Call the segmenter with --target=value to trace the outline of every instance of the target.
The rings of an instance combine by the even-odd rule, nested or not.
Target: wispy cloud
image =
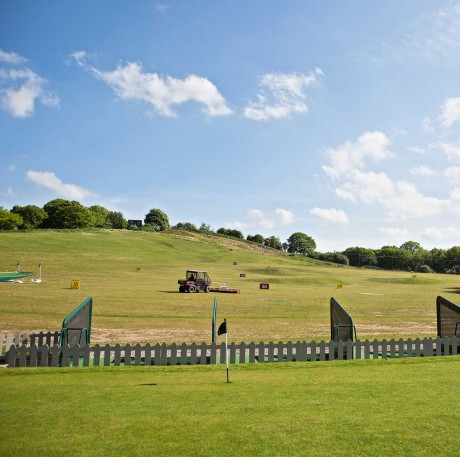
[[[445,171],[444,173],[450,183],[455,185],[460,186],[460,167],[448,167]]]
[[[65,183],[52,172],[33,171],[29,170],[26,174],[27,178],[32,182],[40,186],[55,192],[58,196],[69,199],[82,200],[95,194],[89,190],[73,184]]]
[[[59,98],[54,93],[44,91],[44,87],[47,81],[28,68],[24,67],[19,69],[6,67],[5,65],[23,64],[26,59],[14,53],[6,53],[0,50],[0,62],[4,62],[4,65],[0,66],[0,105],[4,111],[16,118],[27,118],[34,114],[35,106],[37,101],[44,105],[54,107],[59,106],[60,102]]]
[[[460,120],[460,97],[454,97],[446,99],[441,107],[441,126],[445,128],[451,127],[453,123]]]
[[[326,154],[328,162],[323,168],[327,175],[332,178],[332,182],[336,185],[335,192],[338,197],[356,203],[363,203],[369,205],[378,205],[384,208],[387,217],[391,220],[402,220],[437,215],[448,212],[455,212],[459,206],[452,193],[447,199],[442,199],[425,195],[417,189],[417,185],[405,180],[395,181],[385,173],[367,170],[368,162],[375,162],[391,157],[392,153],[387,148],[389,142],[385,135],[378,131],[372,134],[368,132],[360,136],[356,142],[348,141],[339,147],[327,150]],[[412,174],[423,174],[427,175],[435,173],[430,167],[423,167],[412,168]]]
[[[3,192],[0,194],[8,198],[13,198],[17,196],[17,194],[13,189],[10,185],[5,192]]]
[[[460,228],[451,226],[445,227],[432,226],[424,229],[422,235],[426,238],[430,240],[439,241],[447,240],[456,239],[460,238]]]
[[[447,2],[446,6],[442,8],[429,10],[422,13],[412,21],[408,21],[405,30],[402,31],[399,29],[378,45],[378,50],[372,49],[372,58],[383,63],[389,60],[404,60],[408,58],[420,58],[432,60],[439,59],[452,58],[452,54],[456,52],[460,49],[460,5],[455,2]]]
[[[168,11],[170,7],[171,6],[163,3],[161,3],[157,2],[159,3],[155,3],[155,9],[159,12],[166,17],[168,16]]]
[[[118,65],[113,71],[105,72],[91,66],[87,63],[85,51],[77,51],[71,55],[77,64],[87,69],[98,79],[109,85],[120,99],[146,102],[157,113],[163,116],[172,117],[177,115],[172,107],[189,102],[196,102],[204,106],[203,110],[206,115],[212,117],[229,115],[233,112],[228,106],[225,99],[214,84],[206,78],[195,75],[190,75],[183,79],[146,72],[140,63],[129,62],[124,65]]]
[[[310,213],[324,220],[339,224],[348,224],[349,220],[348,216],[343,210],[339,210],[332,208],[327,209],[323,208],[316,207],[312,209],[311,208]]]
[[[246,219],[245,221],[236,221],[228,222],[226,225],[233,228],[241,229],[241,230],[250,228],[255,229],[268,230],[280,227],[290,226],[294,220],[294,216],[292,212],[288,210],[280,208],[278,208],[270,212],[265,212],[259,209],[252,209],[247,212]]]
[[[430,167],[426,165],[422,165],[420,166],[414,167],[410,169],[409,168],[409,173],[414,176],[434,176],[438,174],[437,172]]]
[[[444,142],[439,142],[438,145],[444,153],[446,157],[449,162],[459,162],[460,160],[460,147],[453,144]]]
[[[28,61],[27,60],[26,58],[17,54],[13,52],[9,53],[4,51],[0,49],[0,62],[4,62],[10,64],[23,64]]]
[[[407,237],[410,233],[409,229],[398,227],[383,227],[379,228],[380,232],[390,236],[393,237]]]
[[[324,75],[321,69],[317,68],[314,72],[306,74],[296,73],[270,73],[263,76],[260,80],[260,85],[263,89],[257,96],[257,100],[250,102],[244,109],[244,116],[255,121],[266,121],[272,119],[280,119],[288,117],[296,113],[304,113],[308,112],[308,107],[306,103],[306,89],[319,81]]]

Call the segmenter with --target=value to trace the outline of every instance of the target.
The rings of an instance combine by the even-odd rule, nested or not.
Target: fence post
[[[385,339],[384,338],[381,342],[382,352],[381,350],[382,355],[382,359],[387,359],[387,353],[388,349],[387,344],[387,340]]]
[[[205,342],[202,342],[201,346],[200,347],[200,363],[201,365],[205,365],[207,362],[207,346]]]
[[[284,360],[284,346],[282,342],[283,341],[279,341],[277,345],[277,361],[279,362],[283,362]]]
[[[146,343],[145,347],[144,348],[144,362],[145,366],[150,366],[151,364],[151,351],[152,347],[151,347],[150,343]]]
[[[219,363],[222,364],[226,364],[226,347],[225,342],[222,342],[220,345],[220,359]]]
[[[37,367],[37,353],[38,353],[36,344],[35,346],[30,347],[30,352],[29,367]]]
[[[42,367],[46,367],[48,366],[48,362],[49,346],[45,344],[39,349],[40,361],[40,366]]]
[[[379,357],[379,343],[377,339],[374,339],[372,346],[373,356],[374,359],[378,359]]]
[[[244,364],[246,361],[246,346],[245,342],[241,342],[240,344],[239,351],[239,362],[240,364]]]
[[[180,365],[186,365],[187,363],[187,354],[188,350],[187,346],[185,342],[184,341],[181,345],[181,348]],[[156,357],[156,354],[155,355]]]
[[[255,363],[255,352],[256,346],[254,342],[251,342],[249,345],[249,363]]]
[[[8,356],[8,366],[12,368],[16,367],[17,361],[17,349],[15,345],[11,345],[9,351],[7,352]]]
[[[335,347],[336,345],[334,341],[332,339],[328,344],[329,356],[329,360],[334,360],[335,358]]]
[[[312,341],[310,344],[310,350],[311,360],[312,362],[316,362],[316,346],[317,346],[315,341]]]
[[[259,342],[258,347],[258,359],[259,363],[264,363],[265,361],[265,346],[263,342]]]
[[[217,346],[215,342],[212,342],[210,346],[210,364],[215,365],[217,362]]]
[[[111,348],[109,344],[106,344],[104,347],[104,366],[110,366],[111,354]]]

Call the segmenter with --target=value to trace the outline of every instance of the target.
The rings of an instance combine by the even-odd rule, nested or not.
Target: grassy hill
[[[408,272],[369,270],[331,265],[260,248],[255,245],[205,234],[174,231],[158,233],[101,230],[88,232],[72,231],[0,232],[1,259],[0,270],[13,270],[19,261],[23,270],[38,271],[38,263],[43,265],[43,282],[35,285],[26,280],[23,284],[0,283],[0,331],[59,330],[64,317],[88,296],[94,297],[92,342],[172,342],[211,341],[211,319],[214,297],[218,300],[218,320],[228,318],[229,338],[234,341],[321,339],[329,337],[329,298],[335,296],[353,317],[360,338],[415,336],[434,336],[436,332],[435,297],[440,294],[455,302],[460,301],[460,276],[432,274],[412,274]],[[176,279],[183,278],[186,268],[207,270],[215,284],[222,283],[241,290],[241,294],[180,294]],[[71,280],[81,280],[81,289],[70,289]],[[270,290],[259,290],[259,282],[269,282]]]

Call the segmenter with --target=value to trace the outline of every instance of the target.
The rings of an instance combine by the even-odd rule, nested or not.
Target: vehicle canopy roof
[[[191,279],[192,274],[196,279],[207,280],[205,281],[210,281],[210,278],[207,272],[206,271],[198,270],[187,270],[186,273],[186,278],[189,279]]]

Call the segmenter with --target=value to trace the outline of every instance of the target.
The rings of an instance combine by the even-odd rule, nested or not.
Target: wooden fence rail
[[[188,344],[184,343],[167,345],[158,343],[153,345],[149,344],[143,345],[121,345],[67,346],[61,347],[57,345],[11,345],[7,357],[9,367],[128,366],[152,366],[209,364],[226,363],[225,343],[217,344],[196,343]],[[332,360],[441,356],[460,354],[460,338],[437,338],[386,340],[336,342],[332,341],[310,342],[305,341],[269,343],[232,343],[227,347],[230,364],[277,362],[318,362]]]
[[[60,332],[56,331],[54,332],[48,331],[50,332],[30,333],[18,333],[14,334],[6,333],[0,333],[0,363],[5,363],[8,359],[8,353],[12,345],[16,346],[20,346],[24,345],[31,346],[35,345],[39,347],[46,345],[50,346],[59,344]]]

